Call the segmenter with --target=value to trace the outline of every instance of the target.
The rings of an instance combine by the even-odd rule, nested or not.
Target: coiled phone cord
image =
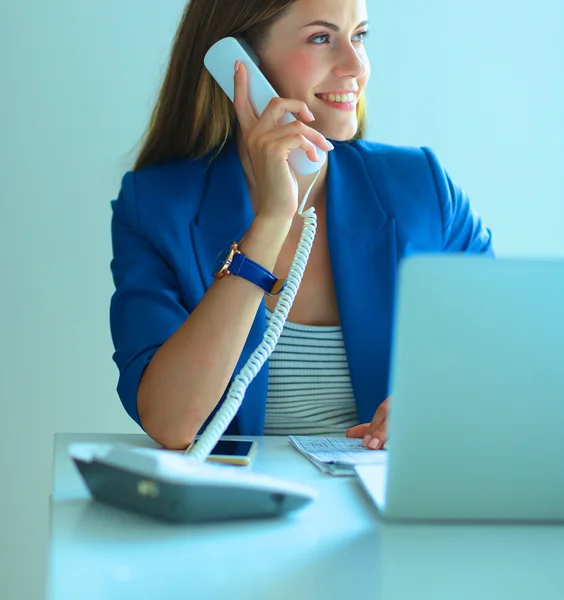
[[[284,289],[281,293],[262,341],[252,354],[232,383],[223,404],[195,444],[187,449],[186,454],[193,458],[201,461],[205,461],[235,416],[243,401],[245,393],[248,387],[272,353],[279,339],[301,282],[312,248],[317,226],[317,216],[313,207],[303,212],[306,202],[313,187],[319,176],[319,170],[306,193],[297,214],[304,219],[304,223],[298,247],[289,272]]]

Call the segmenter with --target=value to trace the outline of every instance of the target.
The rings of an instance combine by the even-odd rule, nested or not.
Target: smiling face
[[[280,96],[304,101],[315,116],[315,121],[307,124],[331,139],[344,141],[354,137],[358,128],[356,106],[357,100],[364,91],[370,75],[370,65],[364,43],[364,39],[368,30],[366,0],[297,0],[285,16],[273,25],[267,45],[260,51],[261,69]]]

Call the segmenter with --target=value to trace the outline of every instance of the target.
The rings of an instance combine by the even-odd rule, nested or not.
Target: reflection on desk
[[[65,452],[69,443],[81,441],[119,442],[156,447],[146,436],[60,434],[56,436],[51,517],[48,600],[208,598],[279,600],[362,598],[390,600],[543,599],[564,598],[564,526],[409,525],[380,523],[375,510],[355,478],[335,478],[322,474],[293,448],[284,437],[257,438],[260,446],[252,470],[299,481],[317,488],[321,496],[308,508],[287,518],[204,525],[182,526],[165,524],[90,501],[86,489]]]

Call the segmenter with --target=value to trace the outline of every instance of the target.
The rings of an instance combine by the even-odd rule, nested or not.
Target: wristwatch
[[[276,278],[272,273],[247,257],[247,256],[239,251],[237,242],[233,242],[230,247],[222,251],[218,256],[216,262],[216,272],[212,273],[216,279],[220,279],[229,274],[235,275],[243,278],[253,283],[262,289],[268,296],[275,296],[281,293],[285,285],[285,280]]]

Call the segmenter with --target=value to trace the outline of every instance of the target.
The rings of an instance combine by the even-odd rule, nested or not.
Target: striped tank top
[[[285,322],[278,344],[269,359],[269,374],[264,435],[343,435],[347,428],[358,424],[357,414],[342,334],[341,326],[311,326]],[[267,326],[273,313],[266,308]]]

